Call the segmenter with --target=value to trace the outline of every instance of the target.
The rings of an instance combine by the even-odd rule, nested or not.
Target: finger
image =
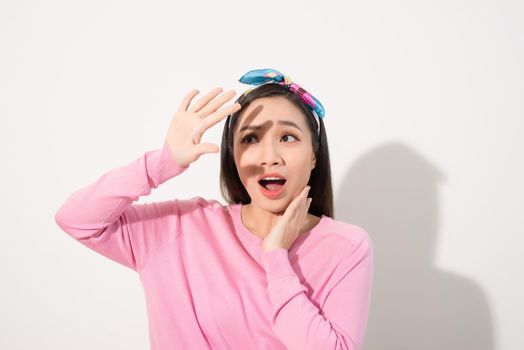
[[[215,97],[222,92],[222,88],[220,87],[216,87],[205,95],[196,101],[194,105],[187,111],[191,112],[195,112],[199,110]]]
[[[309,192],[311,187],[308,185],[303,189],[303,195],[307,196]]]
[[[308,186],[307,186],[302,189],[302,190],[293,200],[291,204],[295,203],[294,204],[297,208],[306,202],[307,198],[308,190]]]
[[[237,92],[233,90],[229,90],[221,95],[217,98],[209,103],[200,110],[198,112],[199,116],[204,117],[205,117],[214,112],[233,97],[236,93]]]
[[[200,156],[205,153],[217,153],[219,150],[218,146],[214,144],[210,143],[200,143],[194,146],[198,155],[199,156]]]
[[[194,89],[187,93],[186,95],[182,101],[178,109],[178,111],[186,111],[191,101],[199,92],[199,90],[198,89]]]
[[[206,130],[219,122],[224,118],[229,115],[234,113],[241,109],[241,105],[238,103],[234,103],[234,104],[223,108],[211,114],[202,120],[204,120],[204,126]]]
[[[289,206],[295,214],[296,215],[300,215],[300,214],[303,210],[304,207],[307,203],[307,187],[305,187],[293,200],[290,204]]]
[[[309,193],[310,186],[306,186],[305,190],[304,188],[304,193],[302,197],[302,199],[305,201],[303,202],[306,208],[306,211],[309,206],[309,205],[311,198],[309,197],[307,197]]]
[[[211,100],[214,98],[224,90],[220,87],[216,87],[207,94],[196,101],[194,105],[187,111],[193,112],[197,112]]]

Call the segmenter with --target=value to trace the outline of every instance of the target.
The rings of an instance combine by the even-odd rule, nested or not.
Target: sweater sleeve
[[[137,259],[138,243],[134,236],[137,231],[144,231],[142,223],[165,215],[168,209],[167,202],[148,204],[131,204],[141,196],[150,194],[152,189],[157,187],[169,179],[185,171],[189,167],[180,167],[174,160],[168,145],[166,140],[161,148],[147,152],[126,166],[119,167],[105,173],[94,182],[72,193],[61,206],[55,215],[55,221],[60,228],[80,243],[112,260],[130,268],[138,272]]]
[[[342,350],[362,350],[365,335],[372,289],[373,261],[373,253],[371,241],[367,237],[347,258],[344,265],[345,273],[338,283],[330,290],[327,298],[320,311],[310,300],[306,294],[307,288],[301,284],[289,261],[287,249],[282,248],[274,249],[267,252],[262,255],[268,281],[268,291],[270,300],[273,306],[272,327],[275,333],[290,350],[319,349]]]

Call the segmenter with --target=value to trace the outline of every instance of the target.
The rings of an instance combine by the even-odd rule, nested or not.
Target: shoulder
[[[342,246],[345,246],[347,250],[354,253],[357,249],[358,250],[364,253],[372,253],[373,246],[371,238],[366,229],[359,225],[334,219],[326,216],[327,223],[319,233],[326,238],[330,238]]]
[[[177,198],[169,200],[146,203],[135,203],[125,211],[133,221],[141,221],[157,219],[178,217],[180,220],[185,219],[193,220],[193,218],[200,219],[204,217],[213,218],[220,217],[225,215],[230,216],[228,212],[230,205],[226,205],[215,199],[209,199],[199,196],[195,196],[190,198]]]
[[[187,199],[175,199],[172,201],[174,204],[178,213],[181,214],[186,214],[191,212],[200,211],[207,211],[205,212],[214,211],[223,211],[227,209],[228,205],[224,205],[219,201],[215,199],[207,199],[203,197],[199,196],[195,196]]]

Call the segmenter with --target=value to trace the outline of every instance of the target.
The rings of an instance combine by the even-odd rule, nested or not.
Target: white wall
[[[275,68],[286,73],[321,100],[327,111],[325,122],[331,154],[337,219],[360,224],[370,232],[375,246],[375,281],[365,349],[482,349],[520,350],[524,345],[521,323],[523,309],[523,160],[522,151],[524,72],[524,4],[520,1],[310,1],[231,1],[141,2],[119,1],[1,1],[0,5],[0,102],[1,220],[0,349],[145,349],[149,347],[145,303],[139,279],[132,271],[92,252],[68,237],[54,222],[54,214],[68,195],[111,169],[130,162],[162,144],[170,121],[183,96],[193,87],[205,92],[216,86],[243,92],[247,87],[237,81],[248,69]],[[219,155],[204,155],[189,172],[164,184],[140,202],[198,195],[222,200],[218,187]],[[223,122],[207,132],[203,141],[219,143]]]

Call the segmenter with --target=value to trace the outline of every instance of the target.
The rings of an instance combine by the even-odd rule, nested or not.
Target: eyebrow
[[[277,124],[282,125],[288,125],[296,128],[302,132],[302,129],[295,123],[291,121],[285,120],[279,120],[278,119]],[[239,133],[247,129],[250,129],[257,130],[261,128],[261,125],[246,125],[242,127],[241,127],[238,132]]]

